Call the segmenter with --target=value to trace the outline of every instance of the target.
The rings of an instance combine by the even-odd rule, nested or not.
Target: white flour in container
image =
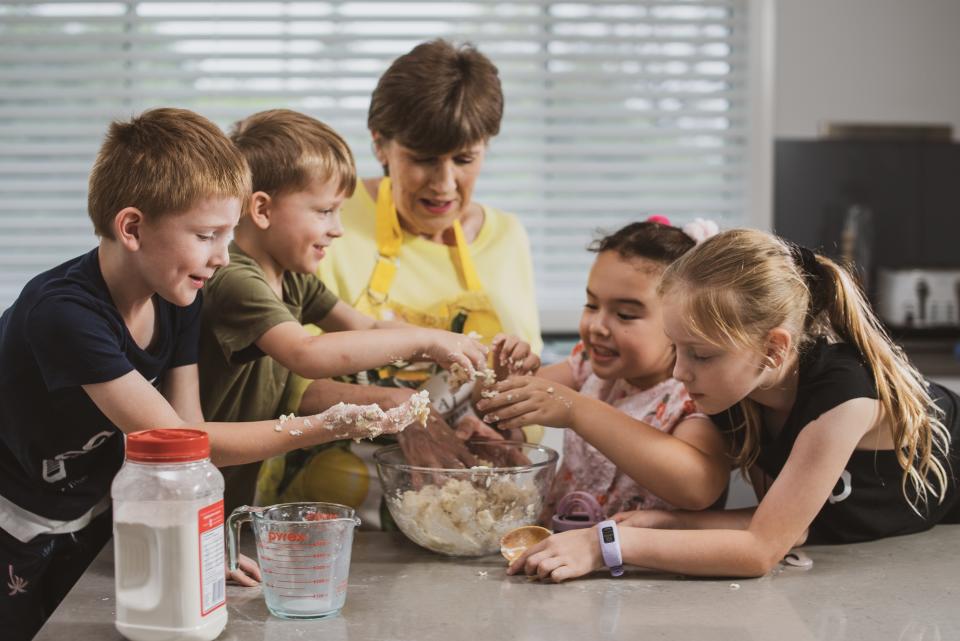
[[[486,476],[480,486],[468,480],[451,479],[442,486],[428,485],[418,490],[409,490],[388,499],[391,514],[399,527],[414,542],[431,550],[450,555],[477,556],[493,553],[499,550],[499,540],[503,534],[518,527],[534,523],[541,508],[542,500],[541,494],[535,486],[522,486],[510,480]]]
[[[180,639],[212,639],[223,626],[222,619],[226,618],[226,608],[221,606],[205,616],[201,613],[224,598],[224,561],[222,527],[217,529],[208,543],[200,534],[197,515],[206,505],[206,500],[175,502],[147,501],[118,505],[114,517],[114,550],[117,567],[122,568],[116,579],[116,603],[118,610],[118,625],[128,638],[141,639],[170,638],[173,630]],[[201,587],[201,566],[208,570],[203,578],[206,589]]]

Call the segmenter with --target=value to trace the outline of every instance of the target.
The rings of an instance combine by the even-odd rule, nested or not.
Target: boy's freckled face
[[[582,313],[579,330],[589,356],[593,371],[599,378],[607,380],[622,378],[642,387],[653,385],[669,376],[673,355],[670,343],[663,332],[660,303],[656,291],[662,266],[644,259],[624,258],[615,251],[606,251],[598,255],[589,275],[586,304]]]
[[[148,217],[142,229],[140,256],[145,278],[152,290],[171,303],[180,306],[187,306],[193,303],[198,292],[220,266],[226,265],[229,261],[227,248],[241,211],[241,200],[234,198],[215,198],[202,201],[183,213],[166,215],[153,222]]]
[[[684,384],[700,411],[709,414],[715,414],[725,411],[745,398],[760,386],[763,369],[761,356],[754,351],[732,348],[725,349],[709,343],[689,330],[686,322],[687,314],[683,304],[674,297],[666,296],[663,305],[663,320],[665,332],[675,345],[676,359],[673,376]]]
[[[272,198],[270,205],[270,225],[267,236],[267,248],[273,259],[285,270],[298,273],[315,273],[326,250],[343,232],[340,220],[340,208],[346,196],[335,183],[317,179],[312,181],[306,189],[281,193]]]

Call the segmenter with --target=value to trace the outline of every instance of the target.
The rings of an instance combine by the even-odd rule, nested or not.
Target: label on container
[[[223,499],[199,510],[198,515],[200,574],[200,595],[201,615],[205,616],[225,604],[225,567],[223,526],[224,522],[224,514]]]

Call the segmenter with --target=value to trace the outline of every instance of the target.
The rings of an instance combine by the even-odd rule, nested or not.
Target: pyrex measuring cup
[[[340,504],[317,502],[301,502],[262,507],[239,507],[227,519],[230,570],[237,569],[239,532],[243,522],[252,521],[262,578],[262,587],[267,607],[274,616],[295,619],[318,618],[336,614],[345,603],[354,528],[361,523],[352,508]]]

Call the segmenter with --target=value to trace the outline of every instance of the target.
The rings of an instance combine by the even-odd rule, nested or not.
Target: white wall
[[[954,128],[954,139],[960,138],[960,0],[775,0],[775,46],[774,133],[776,137],[815,137],[821,123],[827,121],[871,121],[917,123],[923,122],[950,123]]]

